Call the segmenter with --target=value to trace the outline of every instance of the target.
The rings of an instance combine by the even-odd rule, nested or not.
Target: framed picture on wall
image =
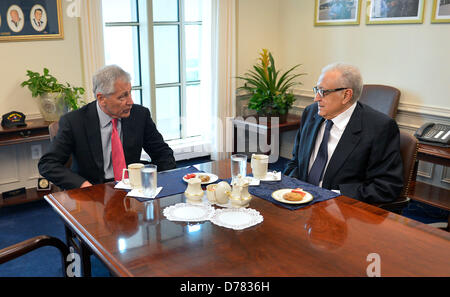
[[[433,4],[432,17],[431,22],[434,23],[450,23],[450,0],[434,0]]]
[[[394,24],[417,23],[423,23],[424,9],[424,4],[425,0],[367,0],[367,5],[366,24]]]
[[[315,16],[314,23],[316,26],[339,25],[358,25],[360,22],[360,14],[361,0],[315,0]]]
[[[0,41],[32,40],[55,39],[62,39],[64,36],[63,32],[61,0],[0,0]]]

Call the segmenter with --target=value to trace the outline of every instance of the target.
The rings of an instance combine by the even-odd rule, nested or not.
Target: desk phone
[[[414,136],[419,140],[426,143],[434,144],[444,146],[450,146],[450,125],[430,123],[425,123],[415,132]]]

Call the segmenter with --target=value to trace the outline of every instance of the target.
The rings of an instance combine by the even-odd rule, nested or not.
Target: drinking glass
[[[145,165],[141,170],[141,177],[143,193],[146,197],[153,197],[156,191],[157,187],[157,166],[152,164],[148,165]]]
[[[239,174],[243,177],[247,176],[246,175],[247,159],[247,155],[241,154],[236,154],[231,156],[231,171],[232,183]]]

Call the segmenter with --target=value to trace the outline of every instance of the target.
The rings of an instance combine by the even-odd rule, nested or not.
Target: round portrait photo
[[[47,23],[47,14],[45,10],[41,5],[38,4],[33,6],[30,12],[30,21],[34,29],[39,32],[43,31],[46,27]]]
[[[18,32],[22,31],[24,24],[24,15],[22,9],[17,5],[11,5],[8,10],[7,13],[7,22],[10,29],[14,32]]]

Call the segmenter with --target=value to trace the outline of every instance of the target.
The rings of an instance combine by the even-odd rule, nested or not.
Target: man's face
[[[19,20],[19,16],[17,11],[16,10],[12,10],[10,13],[12,21],[16,22],[16,24]]]
[[[39,21],[41,20],[42,16],[42,12],[39,10],[35,10],[35,11],[34,15],[36,20]]]
[[[353,93],[351,89],[340,90],[342,91],[330,92],[326,92],[321,98],[318,92],[315,96],[314,101],[317,102],[319,111],[318,112],[319,115],[326,119],[332,119],[347,109],[349,103]],[[320,89],[326,90],[342,88],[346,88],[347,86],[340,85],[339,79],[341,75],[338,71],[329,71],[320,76],[318,81],[317,86]]]
[[[104,96],[103,94],[97,94],[97,98],[100,106],[104,112],[113,118],[125,118],[129,117],[133,102],[131,95],[131,84],[123,81],[119,79],[114,84],[115,89],[114,93],[108,96]]]

